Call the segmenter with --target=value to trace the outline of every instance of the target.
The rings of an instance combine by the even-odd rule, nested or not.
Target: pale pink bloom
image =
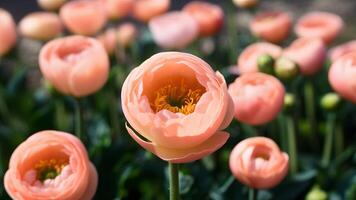
[[[346,99],[356,104],[356,52],[351,52],[339,58],[334,62],[330,68],[329,73],[328,75],[330,84],[334,90]]]
[[[165,52],[154,55],[132,71],[124,82],[121,95],[123,112],[132,129],[127,125],[127,130],[134,140],[147,150],[152,152],[162,159],[174,163],[181,163],[192,162],[212,153],[224,145],[230,135],[227,132],[223,131],[230,123],[233,117],[233,103],[227,91],[227,87],[223,76],[218,72],[214,72],[212,68],[205,62],[199,58],[190,54],[177,52]]]
[[[268,138],[264,137],[252,137],[244,140],[237,144],[232,151],[230,155],[229,162],[230,169],[235,177],[242,183],[252,188],[259,189],[267,189],[275,187],[277,185],[284,179],[288,172],[289,159],[288,155],[280,150],[276,143],[272,140]]]
[[[354,41],[350,41],[335,47],[329,50],[329,51],[328,55],[331,61],[331,62],[335,62],[339,57],[343,57],[342,56],[352,52],[356,52],[356,40],[352,40]]]
[[[245,74],[239,77],[230,85],[228,90],[234,102],[235,107],[234,114],[237,120],[247,124],[254,125],[259,125],[267,123],[275,119],[283,107],[285,91],[284,87],[280,81],[274,77],[270,75],[262,73],[257,72],[255,73],[251,73]]]
[[[196,39],[199,33],[199,29],[197,24],[193,17],[184,12],[173,11],[175,12],[169,12],[154,18],[149,22],[149,28],[153,36],[154,41],[160,46],[164,48],[171,49],[183,49]]]
[[[116,49],[117,41],[116,30],[113,28],[109,28],[103,33],[97,36],[96,39],[100,41],[106,50],[108,54],[110,54],[114,53],[115,47]]]
[[[26,15],[19,23],[19,31],[22,36],[33,39],[46,41],[47,40],[52,39],[58,36],[62,33],[63,29],[63,27],[60,19],[58,15],[54,13],[48,12],[36,12]]]
[[[144,22],[148,22],[151,19],[156,16],[158,16],[168,11],[169,9],[171,0],[135,0],[132,13],[133,17],[140,21]]]
[[[191,15],[196,21],[199,27],[199,29],[200,35],[205,36],[211,36],[219,32],[222,27],[224,20],[224,16],[223,11],[220,6],[211,3],[200,1],[192,1],[188,3],[183,7],[183,11]]]
[[[7,53],[15,44],[16,42],[16,30],[14,21],[10,13],[5,10],[0,8],[0,57]]]
[[[300,71],[303,75],[312,75],[316,73],[322,69],[324,63],[326,58],[326,54],[327,50],[325,45],[321,39],[317,38],[299,38],[294,41],[290,46],[283,51],[283,56],[288,58],[295,62],[299,65]]]
[[[21,200],[47,200],[51,199],[70,200],[91,200],[96,191],[98,180],[98,176],[95,168],[89,159],[85,148],[79,139],[72,135],[67,133],[58,131],[46,130],[34,134],[25,141],[19,145],[13,153],[10,159],[9,168],[5,175],[4,180],[5,189],[12,199]]]
[[[37,0],[38,5],[43,9],[45,10],[52,11],[57,10],[68,0]]]
[[[135,0],[100,0],[105,3],[107,13],[109,18],[114,19],[119,19],[129,15],[133,8],[133,3],[134,5]]]
[[[95,0],[90,1],[88,0],[78,0],[74,1],[70,1],[60,8],[60,16],[63,22],[68,29],[72,32],[76,34],[85,35],[92,35],[98,32],[105,25],[107,20],[107,16],[105,6],[103,3]]]
[[[118,26],[117,31],[117,43],[123,47],[127,47],[134,42],[138,33],[138,31],[136,27],[133,23],[126,22]]]
[[[292,19],[290,15],[288,13],[282,12],[264,12],[254,17],[250,24],[250,29],[252,33],[256,36],[261,38],[269,42],[275,43],[279,43],[283,41],[288,38],[290,31],[292,23]]]
[[[256,6],[259,1],[260,0],[233,0],[233,3],[237,6],[241,8],[251,8]]]
[[[239,68],[239,73],[242,74],[254,72],[259,72],[257,62],[258,57],[262,55],[267,54],[271,56],[276,59],[280,56],[282,52],[282,48],[276,45],[270,43],[264,42],[260,42],[249,45],[247,48],[245,48],[238,58],[237,62],[238,70]]]
[[[53,40],[47,43],[41,50],[39,58],[41,72],[48,81],[51,82],[56,89],[63,93],[77,97],[86,96],[96,92],[104,85],[108,78],[109,66],[109,61],[107,53],[101,43],[95,39],[82,36],[70,36]]]
[[[299,19],[295,27],[295,32],[298,37],[317,37],[323,40],[327,44],[333,42],[336,37],[340,34],[344,26],[344,23],[341,17],[335,14],[326,12],[310,12]]]

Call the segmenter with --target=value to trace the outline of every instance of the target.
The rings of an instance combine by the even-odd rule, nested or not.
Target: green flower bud
[[[319,186],[314,186],[311,191],[310,190],[306,196],[305,200],[327,200],[328,195],[327,194],[325,191],[321,190]]]
[[[290,109],[294,107],[295,103],[295,97],[294,95],[290,93],[286,93],[284,99],[284,108],[286,109]]]
[[[262,72],[268,74],[273,74],[274,62],[274,58],[268,54],[263,54],[257,58],[257,64],[260,72]]]
[[[331,92],[326,94],[322,97],[322,98],[320,103],[322,108],[325,110],[329,111],[333,111],[333,110],[337,109],[340,104],[341,100],[341,98],[337,93]]]
[[[299,71],[298,65],[293,61],[289,59],[284,57],[281,57],[277,59],[275,65],[275,72],[277,77],[284,80],[291,80],[295,78],[298,75]]]

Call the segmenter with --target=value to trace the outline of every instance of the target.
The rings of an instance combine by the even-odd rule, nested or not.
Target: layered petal
[[[158,16],[168,11],[170,6],[170,0],[135,0],[133,7],[132,14],[134,18],[143,22],[147,22],[154,17]]]
[[[11,50],[11,48],[15,45],[16,41],[16,32],[15,23],[10,13],[5,10],[0,8],[0,23],[1,21],[0,28],[0,57],[2,56]]]

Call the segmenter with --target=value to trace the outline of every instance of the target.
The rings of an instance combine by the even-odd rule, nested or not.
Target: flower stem
[[[337,122],[334,123],[336,123],[335,128],[335,153],[336,155],[340,155],[342,152],[344,148],[344,136],[343,129],[341,124]]]
[[[249,188],[249,195],[248,199],[251,200],[257,200],[257,193],[258,191],[257,190],[253,188]]]
[[[179,200],[179,177],[178,164],[176,164],[169,162],[169,179],[170,191],[169,189],[170,196],[170,200]]]
[[[84,144],[83,129],[83,109],[82,100],[83,99],[75,98],[75,134]]]
[[[334,113],[329,113],[327,117],[326,132],[324,146],[323,154],[321,164],[324,166],[328,166],[330,162],[332,150],[333,142],[333,138],[335,127],[335,118],[336,118]]]
[[[305,104],[307,118],[310,123],[310,127],[311,133],[315,133],[316,128],[315,120],[315,116],[314,97],[314,89],[311,80],[307,80],[304,87],[305,97]]]
[[[298,162],[297,150],[297,146],[295,129],[295,125],[294,121],[292,117],[287,115],[286,117],[286,121],[288,142],[288,151],[290,158],[290,172],[292,176],[295,175],[298,169],[298,165],[297,160]]]
[[[110,98],[109,101],[110,106],[109,111],[110,115],[110,119],[112,127],[112,138],[114,141],[117,137],[120,131],[120,127],[119,122],[120,121],[118,115],[118,100],[115,95],[115,92],[110,91],[109,98]]]

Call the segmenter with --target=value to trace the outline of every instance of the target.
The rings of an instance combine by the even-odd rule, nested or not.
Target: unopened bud
[[[331,92],[326,94],[322,97],[320,104],[321,103],[322,108],[328,111],[331,111],[337,109],[340,104],[341,100],[341,98],[337,93]]]
[[[306,196],[306,200],[327,200],[327,196],[328,196],[326,192],[322,190],[321,190],[319,186],[314,186],[311,191],[310,190]]]
[[[285,80],[291,80],[295,78],[298,75],[299,71],[298,65],[293,61],[287,58],[283,57],[276,59],[275,68],[275,73],[278,78]]]
[[[241,8],[252,8],[256,6],[258,2],[258,0],[233,0],[233,3],[237,6]]]
[[[263,54],[257,58],[257,64],[260,72],[262,72],[268,74],[273,74],[274,62],[274,58],[268,54]]]
[[[290,93],[286,93],[284,99],[284,108],[287,109],[293,108],[295,104],[295,97],[294,95]]]

